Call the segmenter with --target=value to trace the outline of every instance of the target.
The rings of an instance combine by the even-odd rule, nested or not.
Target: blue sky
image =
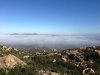
[[[91,34],[100,33],[100,0],[0,0],[0,34],[18,33],[31,33],[48,34]]]

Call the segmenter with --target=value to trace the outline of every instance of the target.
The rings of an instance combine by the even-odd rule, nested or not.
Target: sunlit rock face
[[[96,73],[95,72],[92,68],[87,68],[83,70],[83,74],[87,75],[92,74]]]
[[[10,68],[14,68],[16,64],[17,65],[18,64],[25,65],[27,64],[15,56],[10,54],[3,57],[0,57],[0,68],[5,68],[3,69]]]
[[[4,46],[0,44],[0,51],[7,52],[14,50],[15,51],[19,51],[17,50],[19,49],[15,48]]]

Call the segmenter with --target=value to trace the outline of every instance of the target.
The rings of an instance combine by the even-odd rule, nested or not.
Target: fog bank
[[[77,35],[72,36],[64,35],[0,35],[0,43],[6,45],[37,45],[42,47],[43,46],[50,48],[55,48],[62,49],[71,48],[80,47],[91,46],[95,45],[96,46],[100,45],[100,36],[98,35],[82,35],[84,36],[80,35],[79,36]]]

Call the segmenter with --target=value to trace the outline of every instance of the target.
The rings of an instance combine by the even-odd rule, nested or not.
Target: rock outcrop
[[[22,65],[26,65],[27,64],[15,56],[10,54],[9,55],[2,57],[0,57],[0,68],[4,68],[4,69],[9,68],[13,68],[16,67],[14,66],[18,64]]]
[[[85,75],[94,74],[96,72],[91,68],[87,68],[83,70],[83,74]]]
[[[50,75],[62,75],[59,73],[53,72],[52,71]]]
[[[64,57],[62,57],[62,60],[65,62],[67,62],[67,59]]]
[[[39,75],[62,75],[60,73],[52,72],[48,70],[49,71],[39,70]]]
[[[0,44],[0,51],[7,52],[14,50],[15,51],[19,51],[17,50],[19,49],[15,48],[4,46]]]
[[[53,59],[53,62],[56,62],[56,59]]]

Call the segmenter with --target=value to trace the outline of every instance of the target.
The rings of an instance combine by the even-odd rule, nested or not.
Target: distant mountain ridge
[[[23,33],[21,34],[17,33],[13,33],[9,35],[39,35],[36,33]]]

